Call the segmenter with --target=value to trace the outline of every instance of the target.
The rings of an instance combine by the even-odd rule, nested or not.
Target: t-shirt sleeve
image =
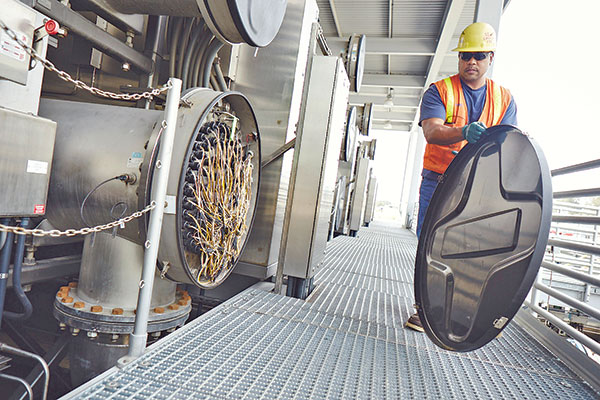
[[[517,107],[514,98],[512,96],[511,101],[503,118],[501,122],[501,124],[508,124],[512,125],[517,126]]]
[[[419,126],[421,126],[422,121],[431,118],[439,118],[445,121],[446,115],[446,109],[438,90],[435,85],[431,85],[425,92],[421,101],[420,114]]]

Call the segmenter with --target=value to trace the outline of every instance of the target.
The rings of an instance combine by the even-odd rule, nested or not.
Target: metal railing
[[[600,355],[600,343],[585,334],[581,321],[589,321],[589,326],[594,325],[600,328],[600,296],[589,301],[595,292],[600,293],[600,258],[600,207],[557,201],[554,205],[552,220],[551,233],[545,257],[528,301],[523,302],[538,320],[544,320],[560,332],[569,336],[582,344],[590,350]],[[600,196],[600,188],[561,191],[553,194],[553,199],[578,198]],[[569,174],[600,167],[600,159],[570,166],[552,171],[552,177]],[[586,378],[593,380],[595,375],[597,381],[592,383],[600,385],[600,374],[588,374]],[[577,323],[573,322],[567,312],[580,318]],[[539,301],[544,293],[547,297],[546,303]],[[573,346],[568,343],[564,350],[574,350]],[[554,338],[550,339],[545,332],[546,340],[558,343]],[[564,316],[555,310],[565,310]],[[597,364],[596,372],[600,371],[600,364]]]

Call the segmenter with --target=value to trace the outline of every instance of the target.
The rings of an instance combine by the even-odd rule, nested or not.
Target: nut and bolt
[[[186,306],[188,303],[188,301],[183,299],[182,299],[178,301],[177,304],[182,306]]]
[[[71,333],[73,336],[77,336],[79,334],[80,330],[79,328],[73,328],[71,329]]]
[[[66,324],[61,322],[60,324],[59,322],[59,329],[62,331],[66,330]]]
[[[90,311],[94,313],[99,313],[103,311],[103,307],[98,305],[96,305],[91,307]]]
[[[67,296],[62,299],[62,302],[68,304],[72,303],[75,300],[71,297]]]
[[[155,313],[160,314],[164,313],[165,310],[164,307],[155,307],[154,310]]]
[[[111,312],[112,315],[123,315],[124,310],[121,308],[113,308]]]
[[[168,306],[169,310],[177,310],[179,309],[179,305],[175,304],[171,304]]]
[[[152,332],[151,335],[152,337],[157,338],[161,336],[161,332],[159,331],[157,332]]]
[[[87,335],[89,338],[93,339],[97,338],[98,334],[97,332],[89,331],[88,330]]]
[[[76,288],[78,285],[78,283],[74,281],[73,282],[69,282],[68,286],[71,288]]]
[[[73,307],[79,309],[80,309],[85,307],[85,303],[81,301],[78,301],[74,303]]]
[[[119,335],[117,334],[112,334],[111,337],[111,341],[115,342],[119,339]]]

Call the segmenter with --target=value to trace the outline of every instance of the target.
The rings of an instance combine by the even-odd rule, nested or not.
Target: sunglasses
[[[459,55],[462,60],[465,61],[470,61],[472,57],[476,59],[475,60],[479,61],[483,60],[488,57],[489,53],[490,52],[461,52]]]

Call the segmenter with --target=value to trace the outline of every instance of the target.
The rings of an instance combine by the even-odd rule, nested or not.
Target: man
[[[427,143],[424,156],[417,228],[417,236],[419,236],[428,205],[438,182],[439,175],[443,174],[457,152],[468,143],[477,143],[486,133],[487,127],[502,124],[516,125],[516,105],[509,91],[485,76],[493,61],[496,44],[496,35],[492,26],[486,23],[477,22],[466,27],[459,38],[458,47],[452,51],[459,51],[458,74],[432,84],[424,94],[421,104],[420,121]],[[406,323],[407,327],[423,332],[422,324],[417,314],[413,314]]]

